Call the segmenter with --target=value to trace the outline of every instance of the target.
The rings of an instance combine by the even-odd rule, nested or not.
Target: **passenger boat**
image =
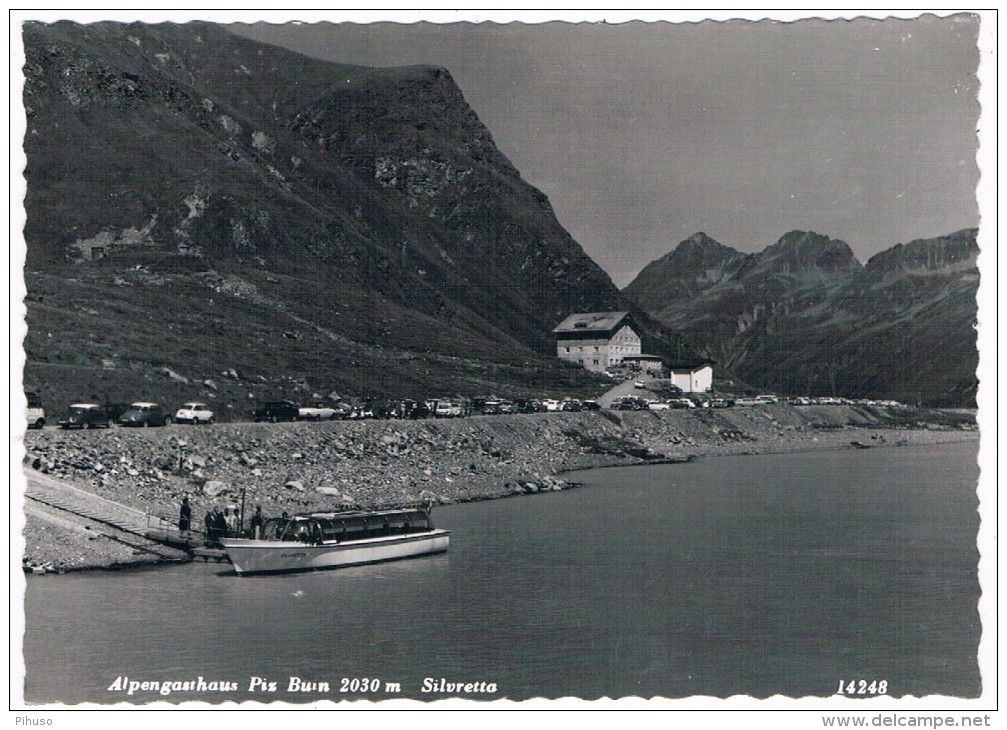
[[[223,538],[219,539],[237,574],[256,573],[272,573],[317,570],[399,559],[445,552],[449,543],[449,531],[435,528],[431,520],[430,508],[374,511],[321,512],[266,519],[258,537],[244,538]]]

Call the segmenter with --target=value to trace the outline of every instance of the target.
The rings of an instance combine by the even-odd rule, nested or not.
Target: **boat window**
[[[409,520],[407,514],[395,514],[388,517],[389,532],[394,533],[401,533],[408,532],[409,528]]]
[[[344,528],[343,522],[329,519],[318,520],[321,528],[322,539],[326,541],[340,540],[343,536]]]
[[[286,534],[286,539],[291,539],[303,542],[311,542],[312,527],[313,523],[307,520],[295,520],[289,525]]]
[[[317,520],[313,520],[308,523],[308,532],[306,539],[313,544],[321,544],[323,539],[321,525]]]
[[[345,520],[345,539],[348,540],[362,539],[367,536],[367,528],[366,519],[362,517],[353,517]]]
[[[431,529],[429,516],[424,512],[417,511],[409,513],[409,521],[411,530],[416,531],[423,531]]]
[[[288,520],[280,518],[273,518],[265,520],[261,534],[261,539],[270,540],[277,540],[281,539],[285,527],[286,527]]]

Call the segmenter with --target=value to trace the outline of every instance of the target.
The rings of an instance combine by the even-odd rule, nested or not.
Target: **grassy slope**
[[[522,358],[483,351],[485,340],[452,335],[445,326],[431,327],[441,341],[419,332],[414,350],[382,343],[383,322],[393,323],[397,310],[385,304],[386,317],[350,310],[332,316],[349,316],[364,331],[357,342],[326,329],[323,316],[311,321],[281,301],[262,294],[231,294],[210,283],[195,286],[190,275],[155,274],[136,270],[101,273],[75,268],[73,277],[29,274],[26,387],[40,392],[51,416],[72,402],[153,400],[176,406],[187,399],[208,399],[223,417],[245,418],[259,399],[286,397],[302,400],[335,392],[344,397],[426,397],[495,394],[518,396],[601,393],[608,381],[526,351]],[[240,375],[238,381],[220,374],[233,368]],[[172,377],[164,368],[190,381],[186,384]],[[349,297],[349,303],[361,309],[361,300]]]

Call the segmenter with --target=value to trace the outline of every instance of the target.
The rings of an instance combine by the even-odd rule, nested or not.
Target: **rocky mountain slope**
[[[814,233],[794,231],[760,253],[746,255],[698,233],[649,266],[624,291],[642,308],[667,325],[682,332],[695,348],[753,385],[790,394],[891,398],[934,405],[974,405],[977,385],[975,373],[978,362],[975,327],[978,282],[976,229],[968,229],[944,236],[894,246],[861,265],[846,244]]]
[[[374,69],[321,62],[238,37],[213,24],[61,24],[25,24],[26,199],[27,383],[49,401],[214,398],[223,401],[330,394],[421,396],[492,392],[583,392],[599,386],[597,379],[552,357],[551,329],[570,312],[633,308],[557,221],[545,196],[527,183],[499,150],[446,69],[433,67]]]

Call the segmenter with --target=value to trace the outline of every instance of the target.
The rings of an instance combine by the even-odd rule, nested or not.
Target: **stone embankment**
[[[453,420],[373,421],[279,424],[230,424],[70,432],[48,429],[24,436],[27,466],[141,511],[174,519],[183,496],[189,496],[197,528],[212,505],[240,504],[243,494],[247,513],[258,503],[267,515],[313,510],[471,501],[569,488],[562,475],[569,470],[726,454],[770,453],[825,448],[914,444],[977,438],[974,418],[904,409],[839,406],[794,407],[782,405],[695,411],[558,413],[480,417]],[[30,520],[25,531],[27,561],[71,568],[102,566],[100,555],[89,566],[86,557],[67,566],[59,554],[70,538],[52,539],[53,522],[42,531],[37,520]]]

